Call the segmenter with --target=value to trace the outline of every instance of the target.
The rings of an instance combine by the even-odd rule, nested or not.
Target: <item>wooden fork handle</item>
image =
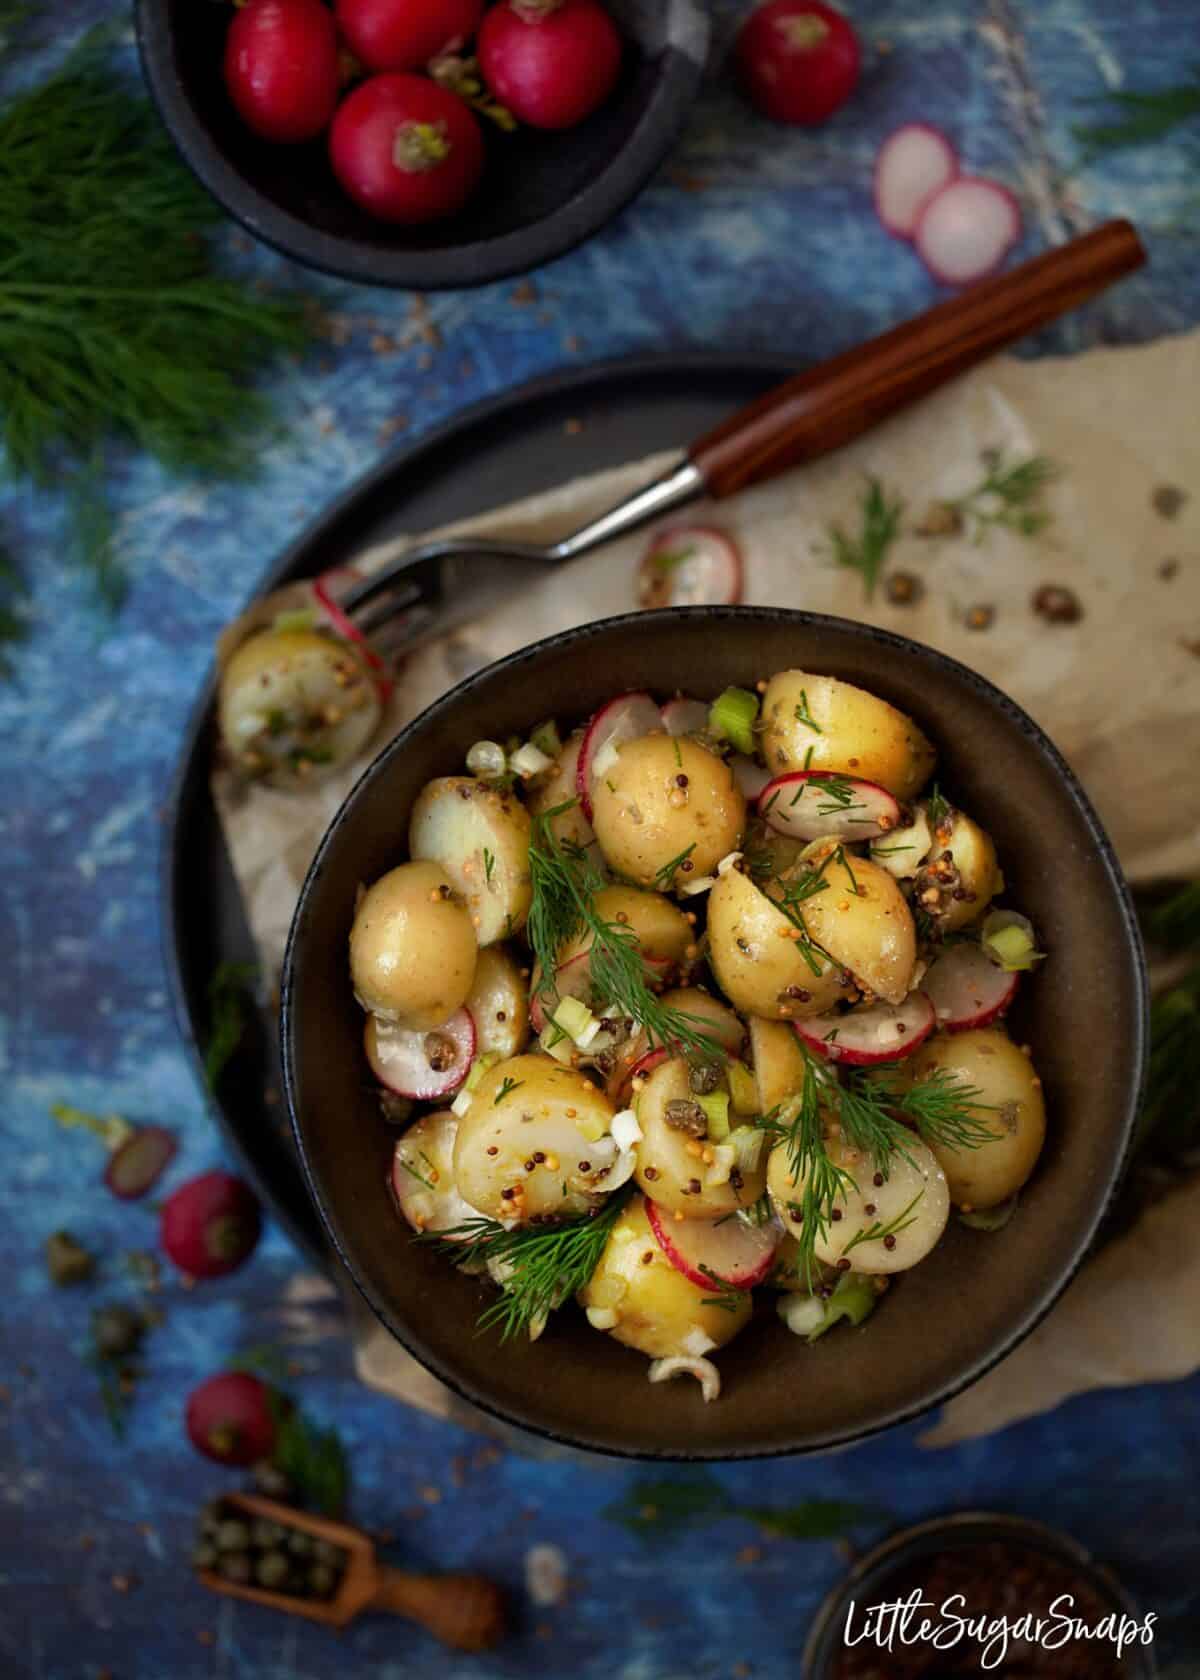
[[[383,1567],[371,1608],[390,1611],[421,1624],[446,1646],[465,1651],[481,1651],[498,1643],[505,1633],[507,1620],[505,1595],[497,1585],[483,1577],[469,1574],[420,1575]]]
[[[874,339],[805,372],[759,399],[694,445],[688,453],[713,498],[723,498],[851,442],[876,424],[1018,339],[1096,294],[1145,262],[1145,253],[1133,225],[1116,219],[995,278],[980,283]]]

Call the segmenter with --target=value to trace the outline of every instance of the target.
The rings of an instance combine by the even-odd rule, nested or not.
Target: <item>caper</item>
[[[284,1552],[277,1550],[269,1550],[259,1557],[255,1567],[255,1577],[260,1585],[271,1590],[277,1590],[283,1587],[289,1575],[289,1560]]]
[[[93,1256],[68,1232],[59,1230],[46,1239],[45,1254],[47,1270],[52,1282],[57,1286],[71,1286],[88,1280],[93,1274],[95,1267]]]
[[[217,1550],[210,1542],[200,1542],[194,1549],[192,1555],[192,1562],[195,1569],[205,1571],[210,1571],[216,1566],[218,1558]]]
[[[247,1584],[252,1578],[252,1567],[250,1557],[246,1552],[238,1551],[224,1554],[219,1558],[217,1567],[220,1575],[227,1580],[240,1584]]]
[[[312,1554],[315,1562],[326,1564],[336,1568],[341,1567],[344,1560],[344,1554],[341,1548],[330,1541],[323,1539],[315,1539],[313,1545]]]
[[[255,1521],[252,1527],[252,1540],[254,1545],[265,1550],[278,1546],[285,1541],[287,1531],[280,1525],[272,1521],[260,1518]]]
[[[287,1547],[294,1557],[309,1557],[312,1553],[314,1543],[308,1534],[299,1530],[293,1530],[289,1535],[287,1541]]]
[[[248,1550],[251,1543],[250,1528],[246,1522],[235,1518],[228,1518],[221,1521],[218,1527],[215,1539],[216,1547],[223,1553],[231,1553]]]
[[[133,1354],[141,1342],[145,1328],[143,1319],[131,1309],[119,1304],[109,1304],[94,1311],[92,1315],[91,1332],[95,1350],[101,1357],[119,1359]]]
[[[332,1593],[337,1582],[337,1574],[327,1563],[316,1562],[308,1570],[308,1584],[314,1596],[326,1598]]]

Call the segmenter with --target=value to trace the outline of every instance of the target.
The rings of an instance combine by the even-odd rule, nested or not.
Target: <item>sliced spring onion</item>
[[[729,1140],[735,1155],[735,1163],[743,1174],[755,1171],[760,1160],[765,1134],[759,1127],[742,1125],[733,1130]]]
[[[684,896],[692,897],[698,896],[711,890],[716,884],[716,877],[711,875],[705,875],[679,884],[677,890]]]
[[[475,743],[468,751],[466,757],[466,767],[471,774],[480,777],[494,778],[504,775],[507,768],[507,756],[503,747],[494,741],[483,740]]]
[[[537,726],[532,732],[530,738],[531,744],[548,757],[554,759],[561,753],[563,744],[555,720],[549,719]]]
[[[741,752],[752,756],[755,750],[753,727],[759,715],[759,700],[755,693],[736,687],[728,687],[712,704],[709,714],[709,728],[717,736],[728,740]]]
[[[791,1295],[780,1301],[778,1311],[792,1332],[805,1336],[808,1342],[813,1343],[841,1320],[846,1318],[852,1326],[861,1325],[874,1309],[880,1297],[870,1276],[847,1271],[841,1278],[828,1298]]]
[[[1019,1196],[1015,1194],[993,1208],[974,1210],[970,1212],[960,1211],[957,1216],[961,1222],[970,1228],[990,1232],[1000,1230],[1008,1224],[1016,1210]]]
[[[706,1170],[703,1181],[706,1188],[715,1188],[728,1183],[736,1162],[734,1150],[730,1143],[721,1143],[712,1148],[713,1162]]]
[[[489,1051],[481,1054],[473,1061],[467,1075],[464,1086],[464,1093],[471,1093],[476,1089],[486,1073],[502,1059],[499,1051]]]
[[[678,1375],[684,1374],[693,1376],[700,1382],[702,1395],[706,1404],[720,1398],[721,1380],[717,1368],[706,1358],[667,1357],[655,1360],[650,1364],[648,1372],[649,1381],[654,1384],[669,1380]]]
[[[602,1023],[581,999],[566,997],[561,1000],[551,1018],[552,1022],[572,1039],[579,1048],[587,1048],[602,1029]]]
[[[706,1095],[697,1095],[695,1100],[705,1113],[708,1124],[708,1137],[711,1142],[720,1143],[730,1136],[729,1118],[730,1094],[725,1091],[716,1091]]]
[[[288,610],[278,613],[273,620],[273,629],[282,632],[309,630],[317,627],[317,616],[315,608],[308,607]]]
[[[452,1112],[460,1118],[466,1115],[470,1108],[473,1100],[472,1093],[464,1087],[456,1096],[450,1105]]]
[[[736,866],[743,856],[743,852],[735,851],[728,854],[720,860],[717,866],[717,874],[720,878],[725,875]]]
[[[752,1114],[758,1112],[759,1106],[756,1080],[744,1062],[732,1060],[727,1063],[726,1069],[730,1090],[732,1108],[737,1112]]]
[[[983,923],[981,941],[985,953],[1007,973],[1031,970],[1046,954],[1037,951],[1033,926],[1027,918],[1014,911],[999,910],[990,913]]]
[[[791,1333],[810,1339],[814,1333],[819,1334],[825,1315],[825,1304],[819,1297],[800,1294],[786,1294],[777,1301],[777,1313]]]
[[[541,774],[552,767],[554,760],[531,741],[520,747],[512,756],[510,760],[511,768],[523,779],[529,779]]]
[[[631,1150],[643,1140],[643,1133],[636,1114],[632,1108],[627,1108],[618,1112],[610,1123],[610,1133],[614,1141],[622,1151]]]
[[[538,1043],[540,1048],[558,1062],[568,1066],[574,1065],[575,1057],[575,1048],[569,1035],[551,1020],[539,1036]]]
[[[609,1307],[587,1307],[586,1316],[589,1323],[595,1330],[606,1331],[612,1329],[619,1323],[620,1316],[617,1311]]]

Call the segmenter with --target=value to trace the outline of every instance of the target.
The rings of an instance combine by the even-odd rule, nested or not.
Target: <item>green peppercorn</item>
[[[252,1525],[252,1541],[255,1546],[265,1550],[277,1547],[285,1541],[287,1530],[273,1521],[259,1518]]]
[[[93,1311],[90,1331],[95,1351],[103,1358],[120,1359],[131,1355],[137,1351],[143,1337],[145,1327],[142,1318],[131,1309],[119,1304],[110,1304]]]
[[[217,1549],[209,1542],[205,1541],[196,1545],[192,1554],[193,1567],[197,1570],[210,1571],[216,1567],[218,1556]]]
[[[94,1257],[69,1233],[60,1229],[48,1237],[45,1246],[45,1259],[48,1273],[55,1286],[67,1287],[83,1283],[92,1277],[95,1269]]]
[[[218,1560],[218,1572],[223,1578],[238,1584],[248,1584],[252,1577],[252,1567],[249,1555],[243,1551],[224,1553]]]
[[[306,1533],[299,1530],[292,1530],[287,1539],[287,1548],[293,1556],[307,1558],[312,1554],[313,1546],[312,1538]]]
[[[225,1554],[245,1551],[251,1546],[251,1535],[249,1525],[238,1518],[228,1518],[220,1522],[215,1540],[218,1550]]]
[[[330,1596],[337,1582],[337,1576],[329,1564],[317,1562],[312,1564],[308,1572],[308,1584],[313,1595],[320,1598],[326,1598]]]
[[[314,1561],[338,1568],[343,1564],[344,1556],[342,1549],[330,1541],[323,1539],[315,1539],[313,1545],[313,1554]]]
[[[269,1550],[259,1557],[255,1566],[255,1577],[259,1584],[269,1590],[280,1590],[287,1581],[290,1567],[287,1555],[280,1550]]]

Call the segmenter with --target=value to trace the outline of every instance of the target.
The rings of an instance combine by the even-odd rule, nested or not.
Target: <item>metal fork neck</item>
[[[602,545],[638,529],[700,498],[706,490],[704,477],[690,461],[685,459],[660,478],[549,548],[548,557],[555,561],[573,560]]]

